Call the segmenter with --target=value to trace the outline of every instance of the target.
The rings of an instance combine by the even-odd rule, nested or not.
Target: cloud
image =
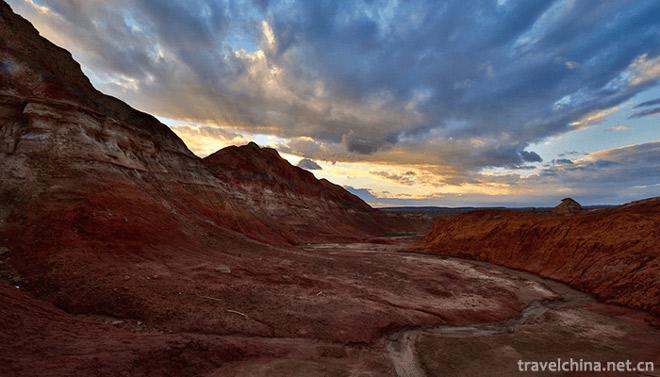
[[[515,166],[511,167],[511,169],[516,170],[531,170],[536,169],[536,167],[532,165],[517,165],[519,166]]]
[[[631,66],[631,75],[629,81],[634,86],[657,80],[660,76],[660,56],[649,58],[648,54],[643,54],[636,59]]]
[[[618,125],[613,126],[606,129],[606,131],[611,132],[620,132],[625,131],[630,129],[626,126],[622,124],[618,124]]]
[[[411,185],[415,184],[416,180],[416,173],[412,171],[407,171],[400,174],[396,173],[392,173],[385,171],[370,171],[370,175],[371,174],[385,178],[396,182],[405,185]]]
[[[627,118],[629,119],[641,118],[644,117],[649,116],[660,113],[660,107],[654,107],[656,108],[652,108],[639,111],[632,114]]]
[[[372,203],[378,199],[373,195],[369,189],[363,188],[357,188],[350,186],[344,186],[345,189],[351,193],[355,195],[368,202]]]
[[[601,122],[610,115],[614,113],[618,110],[618,107],[610,107],[612,108],[594,110],[586,114],[579,119],[571,123],[570,122],[570,126],[576,129],[583,129],[599,123]]]
[[[530,151],[522,151],[521,150],[520,155],[523,161],[528,162],[542,162],[543,160],[536,152]]]
[[[647,106],[660,105],[660,98],[656,98],[658,99],[655,99],[647,101],[638,104],[633,108],[638,108]]]
[[[660,196],[660,141],[656,141],[594,152],[584,158],[576,160],[560,159],[531,175],[524,177],[514,174],[507,174],[488,178],[487,182],[508,187],[504,192],[495,194],[484,191],[452,192],[440,192],[411,200],[403,196],[377,193],[372,190],[350,188],[354,193],[370,203],[378,205],[442,205],[457,206],[470,205],[481,206],[488,205],[524,206],[537,205],[553,206],[566,196],[570,196],[585,204],[597,204],[620,203],[647,197]]]
[[[349,152],[354,152],[360,154],[372,154],[380,148],[382,143],[378,141],[361,138],[350,135],[346,135],[344,138],[344,142]]]
[[[384,0],[345,2],[291,1],[286,2],[178,0],[167,1],[119,0],[111,2],[41,0],[37,3],[9,0],[14,9],[34,23],[43,35],[71,51],[95,85],[144,111],[194,124],[218,124],[239,134],[265,134],[287,139],[286,148],[312,160],[355,161],[429,165],[442,181],[467,184],[483,169],[493,167],[511,168],[542,160],[537,154],[524,149],[547,138],[598,123],[620,105],[659,82],[660,40],[657,35],[658,2],[502,2],[476,2],[450,1],[443,4],[419,0],[400,2]],[[191,144],[197,131],[185,130]],[[204,146],[215,137],[206,134]]]
[[[573,160],[571,164],[560,163],[556,159],[557,164],[546,168],[537,175],[532,176],[520,183],[522,190],[539,194],[551,194],[547,191],[562,189],[566,194],[580,198],[587,203],[606,202],[614,203],[632,200],[642,197],[660,196],[660,187],[655,186],[660,180],[660,141],[646,143],[593,152],[586,157],[578,160]]]
[[[307,170],[322,170],[322,167],[319,165],[314,161],[309,159],[303,158],[298,162],[297,166]]]

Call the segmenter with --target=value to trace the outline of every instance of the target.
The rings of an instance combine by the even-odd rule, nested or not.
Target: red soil
[[[660,207],[660,197],[623,205],[616,208],[585,211],[566,214],[501,210],[485,210],[436,219],[432,230],[418,246],[430,252],[477,259],[535,273],[567,283],[577,288],[594,294],[605,301],[642,309],[660,315]]]
[[[289,165],[272,151],[251,145],[223,151],[205,160],[195,157],[175,134],[155,119],[95,90],[68,53],[42,38],[32,26],[0,2],[0,62],[0,116],[0,277],[20,285],[20,290],[0,282],[0,376],[132,376],[241,375],[247,366],[255,368],[243,375],[291,376],[291,369],[307,376],[392,375],[392,364],[383,353],[384,337],[404,327],[498,321],[517,316],[530,303],[557,297],[538,283],[454,261],[391,253],[401,242],[381,242],[379,253],[345,250],[348,246],[307,250],[291,245],[320,240],[371,239],[392,231],[415,228],[398,217],[381,214],[340,188]],[[274,360],[287,363],[274,365],[266,374],[261,367]]]
[[[28,22],[15,15],[5,3],[0,3],[0,57],[3,63],[0,88],[0,277],[19,283],[22,293],[2,284],[2,339],[0,355],[15,375],[68,375],[71,369],[89,376],[92,362],[113,359],[115,364],[106,373],[111,376],[125,362],[146,365],[138,371],[119,369],[131,375],[162,375],[157,363],[178,362],[175,356],[192,348],[197,359],[218,351],[215,363],[241,356],[225,342],[187,346],[192,334],[246,337],[239,341],[241,349],[251,349],[252,338],[298,338],[328,341],[340,345],[372,342],[391,329],[416,323],[436,323],[460,318],[491,319],[513,314],[524,305],[506,292],[499,297],[505,308],[498,312],[467,310],[469,317],[460,310],[439,314],[423,312],[425,290],[420,290],[408,306],[391,307],[386,297],[402,288],[385,273],[394,267],[396,261],[369,264],[309,254],[290,245],[315,240],[372,238],[396,229],[394,221],[340,188],[275,159],[270,161],[278,170],[279,183],[291,179],[300,183],[285,188],[263,182],[259,188],[248,187],[253,180],[239,181],[219,173],[216,165],[194,156],[174,133],[155,119],[95,90],[68,53],[42,38]],[[97,324],[81,321],[81,316],[108,317],[145,325],[150,332],[175,332],[184,335],[172,337],[134,335],[131,339]],[[371,272],[381,274],[377,279],[358,282],[355,277]],[[273,345],[251,351],[265,358]],[[71,343],[66,343],[65,321],[70,321]],[[186,373],[197,375],[196,362],[185,367]],[[260,153],[277,155],[259,148],[248,159],[258,159]],[[42,356],[38,347],[53,347],[53,351]],[[79,358],[66,356],[71,349],[84,355]],[[168,364],[167,373],[178,375],[176,366]],[[244,173],[244,166],[236,166],[234,177]],[[116,352],[127,352],[118,357],[107,354]],[[38,334],[52,324],[52,331]],[[32,362],[43,356],[44,363]]]
[[[214,175],[231,187],[232,198],[241,203],[241,208],[245,208],[256,214],[273,228],[277,228],[286,234],[288,239],[295,243],[363,239],[378,235],[395,232],[419,230],[421,221],[410,221],[401,215],[380,212],[372,208],[359,198],[325,179],[318,179],[310,172],[292,165],[271,148],[263,148],[252,142],[243,146],[231,146],[218,151],[204,159],[204,163]]]
[[[148,331],[144,326],[113,319],[86,318],[69,314],[46,302],[35,299],[18,289],[0,282],[0,323],[2,327],[0,334],[0,375],[7,376],[196,376],[228,362],[244,360],[257,355],[275,357],[286,355],[287,350],[280,345],[242,339],[223,338],[192,334],[169,334],[157,331]]]
[[[244,146],[229,146],[203,159],[214,174],[234,187],[252,186],[256,189],[266,189],[280,193],[312,197],[320,201],[332,201],[349,208],[357,209],[365,211],[374,211],[365,202],[341,187],[332,183],[325,179],[316,179],[312,173],[304,169],[292,165],[280,156],[276,150],[271,148],[261,148],[256,143],[252,142]]]

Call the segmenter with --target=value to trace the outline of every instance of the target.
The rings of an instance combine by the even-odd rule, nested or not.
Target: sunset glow
[[[304,158],[318,164],[313,173],[347,188],[375,206],[404,205],[550,205],[568,194],[587,204],[617,203],[660,194],[660,33],[655,15],[660,14],[660,4],[653,2],[480,2],[479,9],[451,2],[437,8],[432,2],[376,1],[368,4],[304,2],[300,4],[196,1],[149,2],[126,0],[109,3],[101,1],[10,0],[12,8],[33,23],[45,37],[72,52],[96,87],[156,116],[175,131],[198,156],[206,156],[223,147],[252,141],[275,148],[294,165]]]

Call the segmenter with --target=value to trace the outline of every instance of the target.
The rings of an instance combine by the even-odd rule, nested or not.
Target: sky
[[[594,2],[586,0],[540,1],[491,0],[487,1],[370,1],[168,0],[8,0],[14,10],[33,23],[43,36],[70,51],[98,89],[156,116],[175,131],[198,156],[205,156],[225,146],[252,141],[275,148],[289,161],[347,188],[374,206],[491,206],[549,206],[568,196],[584,204],[615,204],[660,195],[660,2],[652,0]]]

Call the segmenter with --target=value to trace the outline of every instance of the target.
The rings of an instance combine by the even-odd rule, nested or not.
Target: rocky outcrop
[[[204,161],[213,173],[224,181],[230,183],[235,188],[251,191],[269,191],[289,195],[298,195],[336,203],[336,205],[354,209],[373,212],[372,208],[359,198],[337,185],[333,184],[325,179],[318,180],[311,172],[291,164],[279,155],[275,149],[259,147],[256,143],[252,142],[243,146],[230,146],[220,150],[204,159]]]
[[[583,207],[577,202],[571,198],[566,198],[561,200],[560,204],[553,208],[553,212],[560,214],[568,214],[577,213],[583,210]]]
[[[660,204],[660,197],[612,208],[571,213],[571,210],[562,210],[563,215],[551,212],[533,212],[502,210],[485,210],[436,219],[432,230],[417,247],[429,252],[477,259],[531,272],[567,283],[577,288],[594,294],[605,301],[642,309],[660,314]],[[560,208],[575,207],[571,205],[564,206],[564,200]]]
[[[345,239],[364,238],[374,234],[381,234],[388,229],[396,229],[393,217],[373,209],[363,201],[343,188],[324,179],[316,179],[311,172],[292,165],[271,148],[260,147],[252,142],[243,146],[229,146],[205,158],[204,162],[211,172],[231,187],[233,198],[261,218],[274,221],[296,241],[302,242],[310,240],[316,241],[337,239],[344,235]]]

